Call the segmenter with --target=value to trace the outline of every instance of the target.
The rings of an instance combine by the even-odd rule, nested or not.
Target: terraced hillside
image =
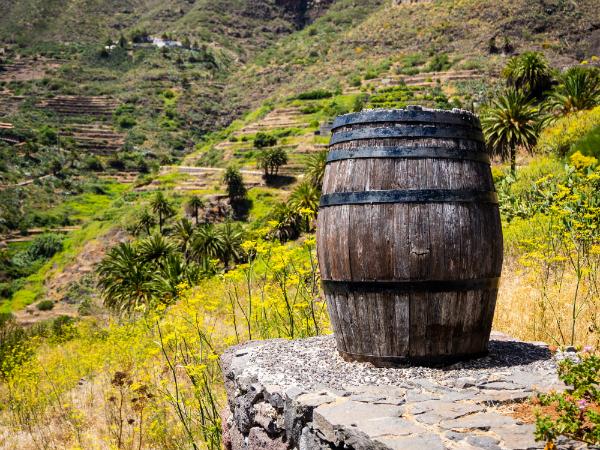
[[[240,0],[192,0],[127,0],[123,1],[109,0],[93,0],[84,2],[80,0],[25,0],[17,2],[1,0],[0,8],[4,13],[0,21],[0,38],[21,40],[28,43],[53,41],[72,42],[88,42],[100,40],[111,34],[114,30],[145,29],[152,34],[159,36],[166,32],[183,33],[193,40],[210,41],[238,52],[240,45],[250,50],[267,46],[274,35],[290,33],[324,12],[331,0],[317,2],[314,8],[308,0],[294,1],[256,0],[251,2]]]
[[[224,168],[238,166],[251,197],[267,196],[268,203],[287,196],[304,171],[308,157],[325,149],[331,120],[337,115],[362,108],[399,107],[416,104],[433,107],[478,109],[499,79],[500,69],[513,54],[540,48],[557,68],[593,56],[597,50],[597,16],[592,0],[569,3],[554,1],[479,2],[474,0],[421,2],[396,4],[387,0],[300,2],[277,0],[201,0],[135,1],[89,0],[83,8],[81,0],[0,2],[4,14],[0,19],[0,122],[7,125],[0,131],[0,180],[2,200],[11,207],[2,212],[2,226],[10,231],[43,228],[54,229],[80,223],[52,212],[71,203],[72,196],[102,195],[106,185],[117,185],[140,197],[159,190],[183,196],[204,195],[219,209],[225,196]],[[265,152],[284,150],[288,160],[279,170],[280,179],[268,187],[259,161]],[[268,135],[267,144],[259,146],[260,136]]]
[[[357,83],[395,74],[389,69],[396,69],[403,74],[412,75],[428,72],[445,72],[451,68],[469,78],[471,71],[482,72],[486,77],[497,73],[510,55],[528,50],[543,50],[555,66],[566,66],[600,53],[600,33],[595,2],[588,0],[568,3],[556,1],[489,1],[466,0],[461,2],[436,1],[432,2],[402,2],[399,6],[387,1],[379,5],[370,4],[371,14],[343,32],[338,25],[349,19],[345,10],[334,4],[328,13],[310,26],[264,52],[230,83],[230,89],[242,92],[253,90],[285,96],[319,85],[332,87],[350,82]]]

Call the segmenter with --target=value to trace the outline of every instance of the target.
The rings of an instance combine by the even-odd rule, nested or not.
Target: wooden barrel
[[[503,255],[502,233],[497,199],[479,120],[474,114],[460,110],[444,111],[410,107],[404,110],[373,110],[341,116],[335,120],[329,150],[317,226],[317,247],[323,287],[339,352],[347,360],[369,361],[379,366],[406,364],[441,365],[483,355],[487,352]]]

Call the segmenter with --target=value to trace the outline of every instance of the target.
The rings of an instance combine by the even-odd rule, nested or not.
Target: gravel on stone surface
[[[493,336],[489,344],[489,354],[484,357],[458,363],[442,368],[435,368],[412,366],[393,368],[378,368],[368,363],[348,362],[339,357],[333,335],[328,335],[292,341],[282,340],[270,340],[267,345],[260,345],[252,349],[252,365],[262,383],[275,384],[281,386],[326,387],[332,389],[344,389],[349,386],[378,385],[410,386],[412,380],[431,380],[444,385],[451,384],[464,379],[479,384],[482,373],[493,373],[497,374],[521,372],[525,373],[556,372],[556,362],[545,345],[503,339],[503,335]]]

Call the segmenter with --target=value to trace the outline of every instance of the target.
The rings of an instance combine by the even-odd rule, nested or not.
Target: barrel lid
[[[479,129],[481,128],[479,120],[477,116],[469,111],[455,108],[451,110],[433,109],[417,106],[409,106],[404,109],[372,109],[338,116],[333,123],[333,130],[340,127],[360,123],[403,122],[426,123],[434,125],[441,124],[463,126]]]

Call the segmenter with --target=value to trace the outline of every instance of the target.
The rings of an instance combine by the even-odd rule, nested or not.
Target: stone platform
[[[439,369],[421,367],[377,368],[367,363],[346,362],[337,355],[333,335],[291,341],[281,340],[257,341],[230,348],[222,357],[229,408],[224,412],[223,422],[225,447],[232,450],[249,449],[408,449],[412,450],[473,449],[544,449],[544,443],[534,441],[534,425],[523,423],[509,414],[509,405],[529,398],[533,393],[563,389],[556,373],[556,359],[544,344],[521,342],[493,332],[489,356]],[[558,448],[579,448],[579,445],[566,443]]]

